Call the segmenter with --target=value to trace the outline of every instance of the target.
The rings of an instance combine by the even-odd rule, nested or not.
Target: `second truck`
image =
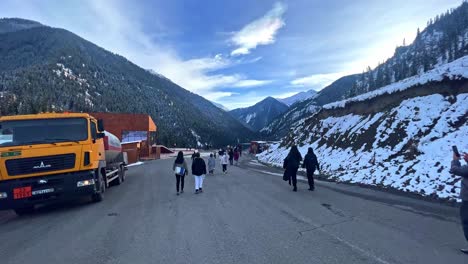
[[[20,215],[32,212],[36,205],[73,199],[84,196],[88,196],[95,202],[102,201],[106,189],[112,184],[118,185],[125,181],[125,174],[127,161],[118,138],[104,130],[103,123],[88,114],[80,113],[47,113],[43,114],[8,116],[0,117],[0,210],[12,209]]]

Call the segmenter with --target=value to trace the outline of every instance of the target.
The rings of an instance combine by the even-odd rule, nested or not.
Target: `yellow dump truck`
[[[44,114],[8,116],[0,117],[0,210],[13,209],[19,215],[32,212],[36,205],[73,199],[83,196],[89,196],[95,203],[102,200],[106,189],[112,183],[119,185],[125,180],[126,160],[126,153],[122,152],[120,142],[117,137],[104,131],[102,120],[97,120],[88,114],[82,113],[46,113]]]

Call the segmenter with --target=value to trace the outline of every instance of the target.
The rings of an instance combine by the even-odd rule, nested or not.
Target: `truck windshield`
[[[54,143],[59,142],[77,141],[86,140],[88,137],[88,132],[87,119],[83,118],[62,118],[58,119],[48,119],[26,120],[17,120],[0,122],[0,146],[15,146],[29,144]]]

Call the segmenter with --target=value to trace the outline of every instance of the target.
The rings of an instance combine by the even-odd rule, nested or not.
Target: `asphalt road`
[[[70,204],[43,208],[33,215],[18,217],[11,212],[0,213],[0,263],[184,263],[413,263],[468,263],[468,256],[458,252],[459,247],[466,246],[459,224],[456,208],[353,186],[324,182],[317,183],[317,192],[308,192],[305,183],[299,183],[299,192],[294,193],[289,186],[278,177],[278,171],[249,161],[244,161],[241,167],[230,167],[227,175],[206,176],[203,193],[195,195],[193,191],[194,181],[192,176],[187,177],[185,193],[177,197],[175,191],[175,177],[172,172],[172,160],[160,160],[129,168],[127,180],[123,185],[109,188],[103,202],[94,204],[85,200]]]

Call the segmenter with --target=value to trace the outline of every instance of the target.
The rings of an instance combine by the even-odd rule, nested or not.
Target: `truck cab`
[[[95,201],[102,200],[105,189],[109,183],[107,175],[109,166],[106,162],[105,143],[107,139],[102,123],[88,114],[82,113],[48,113],[44,114],[9,116],[0,117],[0,209],[14,209],[19,215],[34,210],[34,205],[75,198],[80,196],[89,195]],[[123,166],[116,169],[120,181],[124,170]]]

